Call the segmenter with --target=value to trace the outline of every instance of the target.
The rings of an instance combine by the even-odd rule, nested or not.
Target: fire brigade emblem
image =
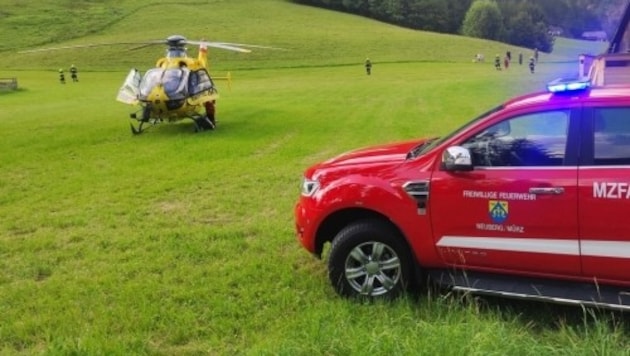
[[[503,223],[507,219],[509,212],[509,208],[508,201],[490,200],[489,203],[489,215],[493,222],[498,224]]]

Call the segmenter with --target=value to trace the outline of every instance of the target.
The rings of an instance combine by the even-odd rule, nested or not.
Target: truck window
[[[630,165],[630,108],[600,108],[595,110],[593,127],[594,145],[594,165]]]
[[[473,165],[480,167],[559,166],[564,162],[568,132],[570,110],[559,110],[534,113],[516,117],[503,121],[485,129],[464,142],[463,146],[471,151]]]

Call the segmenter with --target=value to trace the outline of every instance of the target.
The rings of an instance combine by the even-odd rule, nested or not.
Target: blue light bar
[[[557,79],[547,84],[547,88],[549,92],[554,93],[569,93],[573,92],[586,90],[590,88],[591,84],[589,80],[576,80],[578,79],[571,80]]]

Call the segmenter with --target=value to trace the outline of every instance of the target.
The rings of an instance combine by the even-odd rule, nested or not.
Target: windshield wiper
[[[428,140],[421,144],[413,148],[407,153],[406,158],[407,160],[416,158],[416,157],[420,155],[426,147],[438,139],[439,138],[434,138]]]

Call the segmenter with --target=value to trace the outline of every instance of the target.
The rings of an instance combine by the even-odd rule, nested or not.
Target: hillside
[[[283,48],[287,51],[259,50],[247,55],[215,50],[211,59],[216,70],[344,65],[360,63],[369,56],[374,63],[393,62],[469,62],[476,53],[485,53],[486,59],[509,50],[529,56],[529,50],[511,47],[501,43],[458,36],[411,30],[352,15],[298,5],[281,0],[246,0],[214,1],[201,4],[185,0],[172,4],[162,1],[141,0],[121,2],[110,0],[83,3],[80,7],[71,1],[50,3],[39,0],[26,0],[7,4],[0,13],[0,53],[10,54],[0,58],[0,67],[7,69],[53,69],[75,63],[84,71],[126,70],[130,67],[149,67],[163,53],[163,49],[154,46],[138,49],[122,45],[86,49],[68,50],[16,55],[19,50],[52,46],[63,46],[92,43],[138,42],[164,38],[172,34],[181,34],[191,39],[259,44]],[[571,60],[575,57],[561,53],[548,56],[547,60]]]

